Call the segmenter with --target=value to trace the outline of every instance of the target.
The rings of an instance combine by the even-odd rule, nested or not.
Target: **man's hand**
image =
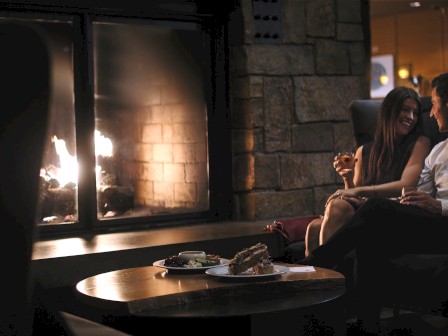
[[[424,209],[433,213],[440,214],[442,213],[442,209],[441,202],[435,199],[428,194],[424,192],[412,191],[413,192],[408,192],[400,198],[400,203],[404,204],[411,205]]]

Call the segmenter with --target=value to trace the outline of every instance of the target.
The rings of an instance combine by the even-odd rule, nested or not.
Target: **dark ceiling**
[[[371,18],[377,18],[383,16],[397,15],[398,14],[418,11],[429,10],[437,10],[443,13],[448,12],[448,0],[420,0],[421,7],[412,8],[409,4],[417,1],[407,0],[370,0],[370,14]]]

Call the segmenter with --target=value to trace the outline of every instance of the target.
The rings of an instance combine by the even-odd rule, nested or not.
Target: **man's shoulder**
[[[440,150],[442,148],[446,148],[444,147],[448,146],[448,138],[444,140],[443,140],[438,143],[434,145],[433,150],[433,151],[436,150]]]
[[[445,139],[434,145],[434,146],[428,156],[433,158],[437,157],[443,153],[444,153],[448,152],[448,139]]]

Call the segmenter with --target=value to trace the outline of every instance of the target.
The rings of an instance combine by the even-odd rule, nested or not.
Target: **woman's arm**
[[[362,155],[363,146],[360,146],[356,151],[355,156],[356,162],[354,172],[353,184],[352,188],[361,185],[362,168],[363,164]]]
[[[364,197],[368,198],[377,196],[386,197],[397,197],[401,196],[401,189],[405,186],[417,186],[420,174],[423,168],[425,158],[430,153],[430,139],[424,136],[420,136],[417,140],[407,164],[403,172],[400,180],[395,181],[379,185],[369,186],[359,186],[349,189],[341,189],[331,195],[327,201],[327,203],[335,198],[340,198],[355,197],[360,198]],[[357,164],[358,167],[359,160]]]
[[[387,197],[397,197],[401,195],[401,189],[405,186],[417,186],[418,181],[424,165],[424,161],[430,150],[430,140],[425,136],[420,136],[415,143],[413,150],[401,176],[400,180],[395,181],[379,185],[371,186],[364,186],[353,189],[355,196],[360,197],[372,197],[376,196]]]

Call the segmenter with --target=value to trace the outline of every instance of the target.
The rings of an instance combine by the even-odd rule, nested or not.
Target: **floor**
[[[427,315],[419,315],[415,313],[407,311],[401,311],[398,317],[393,317],[393,312],[391,308],[383,308],[381,315],[381,336],[448,336],[448,318],[446,318],[429,314]],[[347,336],[358,336],[360,332],[356,330],[355,321],[350,319],[347,324]]]

